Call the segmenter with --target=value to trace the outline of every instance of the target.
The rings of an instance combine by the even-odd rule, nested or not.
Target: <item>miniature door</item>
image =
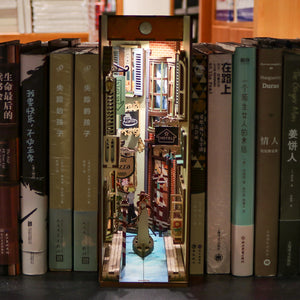
[[[190,20],[186,17],[101,16],[100,46],[101,91],[100,158],[101,162],[99,184],[100,189],[99,232],[99,280],[103,286],[117,285],[122,286],[131,285],[182,285],[188,282],[188,267],[189,201],[182,201],[188,199],[190,166],[189,159],[189,133],[185,137],[185,149],[182,149],[182,132],[190,133],[189,109],[189,68],[188,64],[190,55]],[[179,220],[181,224],[176,233],[174,226]]]

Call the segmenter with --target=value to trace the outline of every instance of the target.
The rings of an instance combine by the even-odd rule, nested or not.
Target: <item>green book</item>
[[[74,240],[74,271],[97,271],[98,266],[97,255],[97,250],[98,240],[97,235],[98,187],[98,158],[99,136],[99,61],[98,48],[93,48],[75,53],[75,64],[74,117],[74,214]]]
[[[226,49],[233,50],[232,96],[232,198],[232,245],[231,270],[233,275],[240,276],[248,276],[253,275],[253,263],[254,259],[253,255],[254,247],[254,204],[255,182],[255,126],[256,94],[256,51],[255,47],[249,47],[234,43],[223,43],[222,46]]]
[[[74,65],[74,50],[70,48],[64,48],[50,53],[50,71],[49,94],[50,107],[49,108],[49,189],[49,270],[72,270],[72,219],[73,197],[73,99]]]
[[[281,134],[282,94],[282,59],[283,45],[275,39],[267,38],[248,38],[241,41],[245,43],[253,45],[257,48],[257,74],[256,78],[257,86],[256,93],[257,97],[256,118],[256,157],[255,176],[256,180],[255,195],[255,230],[254,263],[254,272],[255,276],[274,276],[277,274],[278,254],[278,229],[280,186],[280,156]]]

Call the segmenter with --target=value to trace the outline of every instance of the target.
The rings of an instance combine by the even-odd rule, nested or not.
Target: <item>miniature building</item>
[[[188,60],[190,40],[184,34],[183,18],[120,17],[119,16],[102,17],[104,29],[100,35],[102,48],[102,77],[104,81],[102,95],[102,135],[103,145],[101,157],[101,181],[102,185],[101,202],[102,208],[100,217],[102,229],[100,235],[100,251],[102,258],[100,265],[100,283],[109,285],[110,282],[145,284],[162,283],[182,284],[187,282],[188,250],[188,217],[189,203],[187,195],[189,186],[189,171],[187,134],[190,130],[188,112]],[[136,210],[136,220],[132,222],[132,207],[126,200],[131,189],[135,192],[131,197]],[[138,38],[132,38],[126,29],[130,23],[133,28],[138,27]],[[157,25],[164,21],[168,29],[161,38]],[[146,192],[148,203],[143,205],[137,195],[141,195]],[[112,32],[119,21],[121,25],[118,32]],[[175,23],[180,30],[173,28]],[[142,263],[143,269],[138,268]]]

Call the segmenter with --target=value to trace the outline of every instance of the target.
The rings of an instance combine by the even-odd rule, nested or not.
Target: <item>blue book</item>
[[[231,270],[233,275],[240,276],[248,276],[253,275],[254,228],[254,204],[255,182],[255,142],[256,78],[256,52],[255,47],[249,47],[234,43],[222,43],[221,45],[226,49],[234,51],[233,56],[232,91],[232,156],[232,245]]]

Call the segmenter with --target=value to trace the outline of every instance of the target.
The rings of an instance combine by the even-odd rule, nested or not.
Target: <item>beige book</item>
[[[98,162],[99,130],[99,60],[98,49],[94,48],[87,51],[76,52],[75,57],[75,92],[74,97],[75,101],[74,112],[74,271],[97,271],[98,264],[97,257],[97,246],[98,242],[97,235],[98,186]]]

